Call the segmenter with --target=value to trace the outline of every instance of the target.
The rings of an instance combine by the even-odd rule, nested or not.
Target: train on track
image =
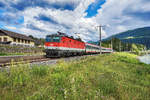
[[[46,57],[57,57],[72,56],[83,55],[92,54],[96,54],[100,53],[100,47],[97,45],[92,44],[84,42],[80,39],[74,39],[71,35],[71,37],[68,36],[64,33],[59,32],[56,34],[48,35],[46,36],[45,49]],[[110,48],[106,48],[102,47],[101,49],[102,53],[110,53],[114,51]]]

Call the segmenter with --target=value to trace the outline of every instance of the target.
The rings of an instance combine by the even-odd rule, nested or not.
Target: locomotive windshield
[[[46,42],[60,42],[60,37],[58,36],[47,36],[46,38]]]

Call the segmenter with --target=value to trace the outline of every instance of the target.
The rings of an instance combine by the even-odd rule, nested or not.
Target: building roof
[[[16,38],[27,40],[33,41],[34,40],[29,37],[25,35],[14,32],[9,31],[2,29],[0,29],[0,34],[2,31],[3,34],[11,37]]]

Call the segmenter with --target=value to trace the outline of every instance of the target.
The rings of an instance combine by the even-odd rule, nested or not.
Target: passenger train
[[[48,35],[46,36],[45,49],[46,57],[56,57],[71,56],[81,55],[92,54],[96,54],[100,53],[100,47],[97,45],[92,44],[83,42],[81,39],[75,39],[72,37],[67,36],[65,33],[58,32],[57,34]],[[101,49],[102,53],[108,53],[112,52],[112,49],[110,48],[106,48],[102,47]]]

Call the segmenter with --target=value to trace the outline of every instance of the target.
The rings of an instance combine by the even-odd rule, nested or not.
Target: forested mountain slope
[[[148,48],[150,48],[150,27],[143,27],[145,28],[140,28],[132,30],[128,30],[128,31],[117,34],[110,37],[106,39],[103,40],[110,40],[112,38],[117,38],[121,40],[122,42],[129,43],[143,44],[144,45]]]

